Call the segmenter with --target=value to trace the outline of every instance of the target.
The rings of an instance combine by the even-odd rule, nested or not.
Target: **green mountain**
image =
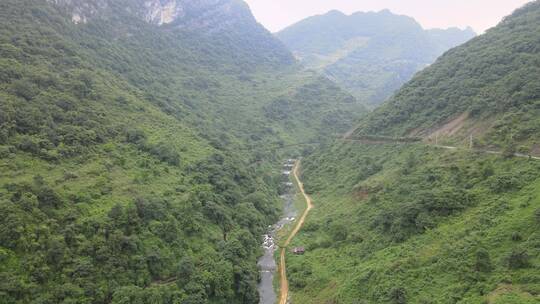
[[[534,2],[504,19],[497,27],[467,43],[448,52],[434,64],[424,70],[408,83],[392,98],[367,119],[363,121],[355,132],[357,136],[375,135],[433,137],[437,135],[452,143],[457,143],[464,138],[469,139],[469,135],[473,135],[477,145],[486,146],[502,147],[522,145],[539,153],[540,107],[540,84],[534,76],[540,74],[538,40],[540,30],[538,2]]]
[[[475,34],[471,29],[461,30],[454,28],[446,30],[425,30],[412,18],[393,14],[386,9],[380,12],[356,13],[348,16],[338,11],[332,11],[326,14],[308,18],[281,31],[277,35],[307,67],[321,71],[366,104],[376,106],[392,95],[400,86],[412,78],[415,73],[434,62],[436,58],[447,50],[472,38]]]
[[[6,0],[0,2],[0,230],[0,303],[258,303],[256,258],[260,235],[278,216],[279,158],[301,148],[288,145],[314,140],[344,131],[362,110],[354,100],[326,78],[304,71],[285,47],[255,21],[245,3],[235,0],[206,0],[189,2],[174,0]]]
[[[294,303],[377,303],[402,304],[406,303],[531,304],[540,302],[540,160],[514,153],[519,145],[537,147],[539,126],[538,63],[539,57],[540,1],[535,1],[520,9],[485,34],[449,52],[407,84],[383,106],[366,117],[350,139],[331,142],[302,161],[305,190],[311,195],[315,206],[299,235],[290,246],[304,246],[307,252],[301,256],[287,254],[288,274]],[[432,145],[429,141],[414,141],[418,137],[431,134],[431,129],[440,130],[439,144],[454,145],[456,148]],[[470,138],[468,132],[474,132],[474,140],[484,141],[485,147],[476,142],[473,150],[462,146],[461,140]],[[462,116],[459,124],[444,124],[447,118]],[[510,148],[496,149],[497,143],[506,143]]]

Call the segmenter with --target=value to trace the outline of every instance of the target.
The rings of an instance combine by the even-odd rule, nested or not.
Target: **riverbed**
[[[263,242],[262,246],[264,250],[264,255],[258,260],[258,265],[261,277],[261,280],[258,287],[260,298],[260,304],[275,304],[277,301],[277,295],[273,287],[274,276],[277,270],[277,264],[274,257],[274,253],[278,248],[275,242],[275,238],[279,230],[284,226],[294,221],[297,215],[297,211],[294,205],[294,189],[290,189],[288,193],[281,196],[284,204],[284,209],[283,217],[275,224],[268,227],[268,232],[263,237]]]

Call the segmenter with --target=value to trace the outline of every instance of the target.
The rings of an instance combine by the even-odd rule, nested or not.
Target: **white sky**
[[[272,32],[278,31],[290,25],[307,17],[325,13],[330,10],[336,9],[348,14],[359,11],[377,11],[388,8],[395,13],[411,16],[421,23],[424,28],[439,28],[458,27],[463,28],[470,26],[478,33],[482,33],[487,29],[494,26],[504,17],[512,13],[515,9],[520,7],[531,0],[245,0],[250,6],[257,20]]]

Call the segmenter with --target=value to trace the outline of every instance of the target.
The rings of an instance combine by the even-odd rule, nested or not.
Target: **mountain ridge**
[[[432,63],[437,57],[450,48],[467,40],[475,35],[470,29],[462,30],[452,28],[445,30],[424,30],[420,24],[410,17],[402,15],[396,15],[387,9],[379,12],[359,12],[348,15],[335,11],[305,19],[283,30],[276,34],[293,52],[297,58],[306,66],[322,72],[350,92],[362,102],[372,107],[377,106],[414,75],[418,71]]]
[[[94,17],[104,17],[106,12],[112,9],[118,9],[117,4],[120,4],[124,10],[134,14],[146,22],[159,26],[174,23],[179,26],[189,18],[193,26],[201,28],[218,23],[217,17],[222,21],[228,20],[235,21],[239,19],[245,19],[249,21],[255,21],[246,3],[240,0],[203,0],[193,1],[171,0],[123,0],[119,1],[97,0],[89,2],[82,0],[45,0],[55,5],[66,9],[72,13],[72,21],[75,23],[86,23]]]
[[[448,137],[449,141],[468,141],[472,134],[479,145],[494,145],[500,148],[518,144],[534,146],[538,138],[532,130],[538,129],[538,122],[535,118],[536,106],[540,93],[537,83],[529,76],[538,74],[538,51],[536,45],[536,35],[540,30],[538,23],[540,16],[540,2],[534,1],[517,10],[511,15],[507,17],[496,27],[489,30],[484,34],[466,43],[447,52],[432,65],[418,74],[380,108],[362,122],[356,133],[362,135],[416,136],[433,137],[439,132],[439,138]],[[445,131],[445,126],[460,120],[458,129],[449,133]]]

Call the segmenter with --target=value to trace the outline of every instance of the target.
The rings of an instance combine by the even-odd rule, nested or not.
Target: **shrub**
[[[515,145],[512,143],[508,143],[510,144],[507,144],[502,153],[503,157],[506,158],[510,158],[514,157],[515,153],[517,153],[517,149]]]
[[[8,142],[9,134],[7,130],[2,126],[0,129],[0,144],[6,144]]]
[[[7,158],[10,154],[15,152],[16,150],[16,148],[12,146],[1,146],[0,144],[0,158]],[[1,134],[1,130],[0,132]]]
[[[499,193],[506,192],[519,189],[521,185],[521,181],[518,177],[513,175],[514,174],[502,174],[504,175],[495,176],[491,177],[490,182],[490,188],[495,192]]]
[[[394,287],[396,288],[391,289],[389,293],[389,297],[393,304],[405,304],[407,303],[406,296],[406,292],[403,288],[399,287]]]
[[[142,130],[134,129],[126,129],[125,132],[126,141],[130,143],[138,144],[143,142],[146,140],[146,136],[145,134]]]
[[[39,206],[43,208],[57,208],[61,206],[62,202],[60,197],[53,189],[46,185],[42,185],[44,186],[40,186],[37,190],[37,197],[39,202]]]
[[[180,161],[180,157],[178,153],[173,148],[169,146],[164,143],[161,143],[157,145],[150,148],[150,153],[157,157],[158,159],[171,165],[175,166],[179,165]]]
[[[343,241],[347,239],[348,235],[348,231],[347,227],[343,224],[333,224],[330,228],[330,234],[332,238],[336,241]]]
[[[527,155],[531,153],[531,148],[526,146],[519,146],[517,150],[517,152],[523,154]]]
[[[484,164],[481,170],[483,172],[481,173],[483,178],[486,179],[494,175],[495,171],[492,164],[490,163]]]
[[[476,252],[475,257],[475,270],[479,272],[488,272],[492,270],[492,266],[490,257],[489,252],[484,249],[481,249]]]
[[[39,93],[39,88],[34,84],[28,80],[25,79],[14,81],[11,89],[14,94],[27,100],[30,100]]]
[[[38,142],[33,138],[29,136],[22,136],[17,146],[20,150],[26,152],[34,154],[38,154],[40,152],[40,148]]]
[[[524,250],[516,249],[514,249],[509,255],[506,259],[507,265],[510,269],[520,269],[529,267],[530,263],[529,262],[529,257],[528,253]]]

